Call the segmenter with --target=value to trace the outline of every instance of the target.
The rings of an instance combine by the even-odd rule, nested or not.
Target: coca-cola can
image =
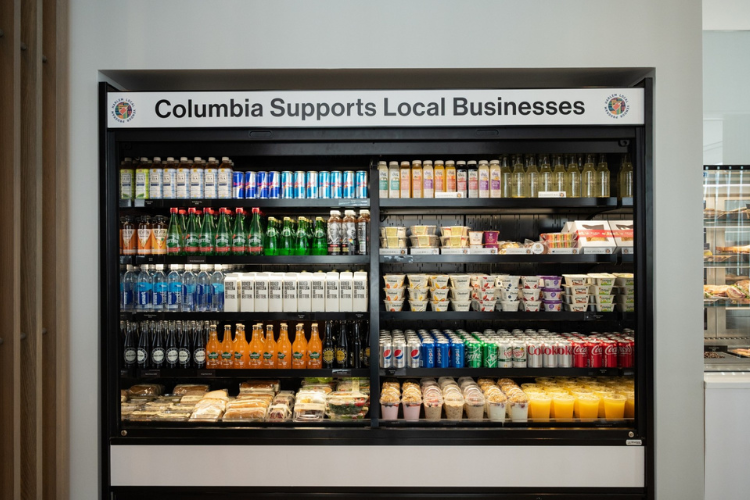
[[[588,367],[589,350],[588,343],[580,340],[577,340],[572,342],[573,354],[573,366],[576,368],[584,368]]]
[[[546,368],[555,368],[558,366],[557,359],[558,342],[548,341],[543,344],[543,366]]]
[[[526,342],[522,340],[517,339],[512,342],[513,357],[512,368],[527,368],[527,357]]]
[[[634,346],[634,341],[626,338],[624,339],[618,340],[618,366],[621,368],[633,368]]]
[[[600,342],[603,346],[603,368],[618,368],[618,343],[613,340],[604,340]]]
[[[599,340],[595,339],[589,339],[587,343],[589,354],[589,362],[588,364],[590,368],[602,368],[603,364],[603,345]]]
[[[528,340],[527,343],[527,366],[530,368],[539,368],[543,367],[543,342],[536,340]]]
[[[393,355],[392,346],[392,342],[389,340],[383,341],[381,338],[380,345],[380,368],[391,368],[392,366]]]
[[[557,363],[558,367],[563,368],[569,368],[573,366],[573,348],[572,343],[568,340],[562,340],[556,343]]]

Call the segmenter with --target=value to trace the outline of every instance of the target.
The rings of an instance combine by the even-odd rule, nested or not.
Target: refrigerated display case
[[[271,446],[277,445],[400,446],[579,446],[580,453],[591,453],[592,447],[638,447],[635,480],[622,484],[570,483],[560,492],[572,495],[618,493],[623,498],[646,498],[653,482],[651,198],[650,79],[641,89],[643,120],[633,125],[613,120],[605,124],[497,126],[410,126],[278,127],[129,125],[139,93],[119,93],[101,84],[101,336],[103,495],[124,499],[158,492],[162,499],[172,494],[198,498],[201,488],[151,490],[126,481],[120,449],[196,444]],[[166,251],[159,254],[123,251],[122,221],[131,220],[136,239],[144,217],[170,216],[170,209],[218,210],[259,208],[265,217],[329,218],[331,210],[369,210],[370,222],[363,254],[331,255],[205,255]],[[568,197],[552,189],[543,197],[471,197],[467,186],[466,197],[392,198],[379,182],[383,164],[411,162],[418,160],[466,162],[468,171],[456,172],[458,183],[472,181],[472,161],[514,159],[563,159],[566,167],[583,168],[587,155],[609,165],[610,190],[601,197]],[[311,369],[230,367],[169,363],[152,355],[163,326],[178,357],[181,335],[213,352],[205,342],[211,328],[235,334],[243,323],[249,341],[252,325],[272,326],[275,341],[283,323],[289,327],[290,342],[297,324],[308,340],[313,322],[324,335],[329,324],[341,340],[341,327],[362,329],[362,336],[342,335],[350,341],[346,356],[358,356],[350,344],[360,340],[364,359]],[[151,196],[122,196],[122,172],[126,159],[230,157],[233,172],[279,172],[279,198],[155,199]],[[151,310],[122,302],[136,271],[184,271],[184,266],[217,266],[236,283],[221,290],[242,294],[242,280],[252,273],[264,273],[278,288],[280,304],[245,311],[239,296],[231,296],[234,306],[215,309]],[[284,309],[285,277],[319,276],[323,273],[360,272],[366,279],[366,307]],[[284,172],[331,172],[345,180],[348,171],[366,171],[367,197],[342,191],[341,197],[306,199],[286,197]],[[562,418],[544,412],[562,391],[575,394],[576,412]],[[625,401],[629,414],[607,413],[603,396],[616,393],[613,409]],[[618,180],[624,164],[633,168],[632,186],[624,193]],[[554,490],[509,482],[506,492],[528,493]],[[248,381],[268,381],[270,393],[255,392],[239,385]],[[622,98],[612,98],[608,114],[615,118],[626,109]],[[582,410],[588,394],[595,394],[593,414]],[[406,284],[391,288],[386,275],[402,276]],[[504,490],[476,488],[475,494],[496,495]],[[404,296],[399,308],[390,299],[389,292]],[[559,232],[562,250],[550,243]],[[221,416],[232,404],[235,408],[228,419]],[[509,409],[496,409],[506,399]]]

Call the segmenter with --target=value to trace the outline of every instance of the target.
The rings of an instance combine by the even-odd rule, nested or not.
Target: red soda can
[[[632,339],[625,338],[618,341],[618,364],[620,368],[633,368],[634,344]]]
[[[599,340],[595,339],[589,339],[587,343],[589,354],[589,368],[601,368],[603,365],[603,345]]]
[[[586,342],[579,340],[572,340],[573,354],[573,366],[576,368],[584,368],[588,367],[588,345]]]
[[[608,368],[618,368],[618,344],[616,341],[607,339],[600,342],[603,344],[603,367]]]

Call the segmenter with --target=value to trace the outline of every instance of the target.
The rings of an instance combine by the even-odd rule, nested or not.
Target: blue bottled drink
[[[180,311],[182,302],[182,279],[180,274],[178,265],[174,265],[170,267],[170,272],[167,277],[167,298],[166,309],[167,311],[176,312]]]
[[[152,278],[153,293],[152,308],[155,311],[164,311],[167,301],[167,278],[163,270],[163,264],[158,264],[154,267],[156,268]]]
[[[214,312],[222,312],[224,307],[224,276],[221,265],[216,265],[213,274],[211,275],[212,297],[211,307],[210,310]]]
[[[212,302],[212,295],[211,275],[209,272],[209,265],[200,265],[200,273],[197,275],[196,312],[205,312],[211,310]]]
[[[185,270],[182,275],[183,293],[183,298],[181,310],[183,312],[194,312],[196,305],[197,280],[196,276],[192,271],[193,265],[185,265]]]
[[[122,311],[133,311],[135,307],[135,294],[137,283],[137,276],[132,265],[127,265],[126,271],[123,275],[120,287],[120,305]]]
[[[148,269],[148,265],[143,265],[138,274],[136,286],[137,293],[136,304],[136,311],[148,311],[152,310],[152,300],[153,290],[152,279]]]

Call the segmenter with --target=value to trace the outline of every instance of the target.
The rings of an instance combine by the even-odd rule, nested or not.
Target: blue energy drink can
[[[293,191],[295,199],[306,199],[306,186],[305,184],[306,180],[305,171],[294,171],[294,180]]]
[[[347,199],[351,199],[355,198],[355,184],[356,184],[354,171],[345,171],[343,174],[343,198]]]
[[[281,191],[281,185],[280,178],[281,176],[279,171],[269,171],[268,176],[268,183],[269,199],[280,199]]]
[[[356,171],[356,186],[355,197],[359,199],[367,199],[369,196],[368,190],[368,186],[367,171],[363,170],[358,170],[360,171]]]
[[[269,199],[269,176],[268,172],[264,171],[258,171],[256,174],[256,198],[261,199]],[[248,198],[247,195],[247,186],[246,189],[246,198]]]
[[[232,198],[237,199],[245,199],[245,173],[241,172],[233,172],[232,177]],[[253,180],[253,188],[254,186],[254,178]],[[248,175],[252,172],[247,172]]]
[[[322,199],[331,199],[331,171],[320,171],[318,175],[318,187],[319,197]]]
[[[281,174],[281,199],[293,199],[294,197],[293,187],[294,185],[293,175],[292,171],[283,171]]]
[[[316,199],[319,197],[318,184],[318,171],[308,171],[306,174],[305,180],[306,198],[311,199]]]
[[[331,199],[338,199],[343,198],[343,192],[342,171],[332,171],[330,185],[331,183]]]

